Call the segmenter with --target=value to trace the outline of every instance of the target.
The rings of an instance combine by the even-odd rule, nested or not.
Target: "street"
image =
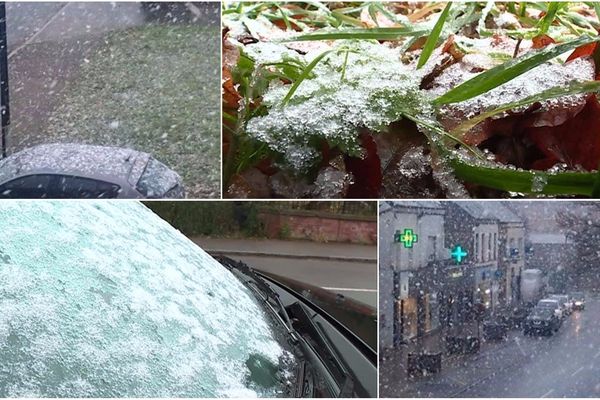
[[[217,251],[236,260],[241,260],[255,269],[276,274],[323,288],[362,302],[374,307],[377,307],[377,267],[376,256],[376,246],[371,246],[335,243],[315,243],[299,241],[249,240],[194,238],[193,240],[207,251]]]
[[[382,368],[380,384],[382,397],[544,397],[600,397],[600,299],[588,297],[585,311],[576,311],[565,319],[559,331],[554,336],[524,336],[520,330],[512,331],[507,341],[499,343],[489,343],[475,356],[464,356],[459,359],[443,359],[441,373],[423,378],[408,379],[393,366],[388,365]]]

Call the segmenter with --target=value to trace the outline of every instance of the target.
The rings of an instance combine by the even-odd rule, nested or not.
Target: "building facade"
[[[501,285],[500,284],[499,299],[500,303],[508,306],[520,302],[520,291],[521,273],[525,265],[525,226],[523,220],[519,216],[499,202],[488,202],[489,206],[493,208],[498,219],[499,239],[499,262],[498,266]]]
[[[439,325],[439,304],[436,292],[428,290],[424,282],[432,276],[428,272],[432,267],[447,257],[447,251],[444,247],[444,218],[445,210],[441,203],[433,201],[403,202],[382,202],[380,208],[379,250],[380,254],[380,305],[379,309],[380,333],[380,345],[384,348],[395,347],[406,341],[436,329]]]
[[[499,291],[501,286],[498,265],[499,241],[499,222],[495,210],[488,206],[489,203],[477,202],[445,202],[447,210],[445,225],[446,235],[446,245],[450,248],[455,249],[460,248],[467,255],[460,260],[455,261],[465,269],[465,276],[471,277],[473,282],[472,291],[464,294],[466,306],[472,307],[476,304],[483,304],[487,310],[495,308],[498,304]],[[462,312],[468,314],[468,309]]]

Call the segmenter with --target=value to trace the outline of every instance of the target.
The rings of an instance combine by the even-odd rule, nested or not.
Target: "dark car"
[[[573,310],[584,310],[585,308],[585,294],[582,292],[573,292],[569,295],[571,296]]]
[[[535,307],[530,313],[525,320],[523,330],[524,328],[524,334],[542,334],[551,335],[559,329],[560,325],[560,320],[551,308]]]
[[[377,351],[367,344],[357,335],[348,329],[346,325],[349,319],[356,319],[356,315],[362,307],[345,305],[339,308],[339,312],[347,316],[340,318],[334,317],[302,293],[273,277],[254,270],[243,263],[234,261],[226,257],[221,256],[216,259],[232,272],[249,287],[253,289],[266,307],[289,334],[288,343],[292,343],[299,357],[303,362],[298,364],[295,372],[297,385],[293,393],[288,393],[288,397],[341,397],[345,398],[358,397],[377,397]],[[366,314],[364,319],[366,324],[370,324],[370,315]],[[376,333],[376,326],[372,326],[372,330]],[[335,301],[330,305],[336,308]]]
[[[184,198],[184,190],[180,176],[169,168],[146,153],[124,148],[76,144],[44,144],[25,149],[0,161],[0,198]]]

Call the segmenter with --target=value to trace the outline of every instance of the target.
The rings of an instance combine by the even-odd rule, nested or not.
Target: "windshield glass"
[[[0,376],[0,397],[170,397],[271,396],[283,395],[284,370],[279,365],[289,365],[294,357],[279,344],[278,333],[252,293],[228,271],[200,248],[140,203],[104,200],[83,202],[5,202],[0,205],[0,230],[3,234],[0,250],[0,358],[3,364]]]

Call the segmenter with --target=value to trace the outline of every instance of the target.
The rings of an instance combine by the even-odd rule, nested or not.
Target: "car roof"
[[[0,161],[0,183],[20,176],[37,173],[63,173],[84,176],[92,178],[105,179],[109,177],[115,177],[127,181],[132,185],[136,184],[150,158],[149,154],[126,148],[81,144],[58,143],[39,145],[25,149]]]

